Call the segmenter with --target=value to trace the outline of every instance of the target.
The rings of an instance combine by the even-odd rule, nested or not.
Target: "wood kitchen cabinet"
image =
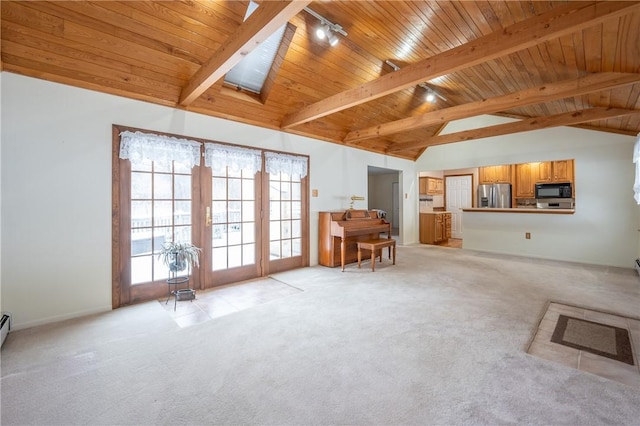
[[[517,164],[515,167],[515,198],[535,198],[535,183],[561,183],[568,182],[573,183],[574,164],[574,160],[559,160],[546,162]],[[575,187],[573,189],[575,195]]]
[[[435,193],[440,195],[444,194],[444,180],[442,179],[436,179],[436,184]]]
[[[443,179],[430,177],[419,177],[419,194],[436,195],[440,195],[444,193],[444,183]]]
[[[574,160],[560,160],[558,161],[552,161],[539,163],[537,175],[536,183],[573,182],[573,166]]]
[[[428,186],[426,177],[420,177],[419,180],[419,194],[427,194],[427,188]]]
[[[480,167],[478,171],[479,173],[479,184],[502,183],[511,183],[511,165],[500,165],[498,166],[492,166]]]
[[[451,213],[447,212],[441,212],[435,213],[420,213],[420,242],[424,244],[437,244],[448,240],[451,236]]]
[[[515,196],[518,198],[535,198],[535,185],[538,174],[539,163],[525,163],[523,164],[517,164],[516,167]]]

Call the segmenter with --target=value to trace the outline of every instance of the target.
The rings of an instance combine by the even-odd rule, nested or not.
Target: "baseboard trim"
[[[21,322],[16,321],[19,317],[21,313],[12,311],[12,323],[11,332],[34,327],[58,322],[95,314],[107,312],[112,310],[111,305],[105,305],[107,306],[97,307],[71,313],[66,313],[62,315],[57,315],[31,321]]]

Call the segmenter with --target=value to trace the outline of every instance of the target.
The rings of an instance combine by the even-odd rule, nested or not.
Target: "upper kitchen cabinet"
[[[512,165],[500,165],[494,166],[480,167],[478,171],[479,173],[479,184],[504,183],[511,183],[511,175]]]
[[[573,182],[574,166],[574,160],[558,160],[560,161],[543,162],[539,163],[536,181],[537,183],[556,182]]]
[[[515,193],[517,198],[535,198],[535,185],[539,172],[538,168],[540,163],[525,163],[516,165],[516,172]]]
[[[419,194],[436,195],[440,195],[444,193],[444,183],[443,179],[430,177],[419,177]]]

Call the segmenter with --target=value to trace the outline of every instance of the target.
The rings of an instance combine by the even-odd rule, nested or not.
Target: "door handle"
[[[212,222],[211,215],[211,209],[208,205],[206,208],[205,219],[205,223],[207,227],[211,226]]]

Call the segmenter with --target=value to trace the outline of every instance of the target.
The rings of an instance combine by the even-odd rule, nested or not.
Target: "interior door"
[[[471,207],[472,201],[472,175],[465,175],[461,176],[447,176],[445,181],[446,189],[446,210],[452,213],[451,237],[457,239],[463,239],[463,215],[462,209]]]

